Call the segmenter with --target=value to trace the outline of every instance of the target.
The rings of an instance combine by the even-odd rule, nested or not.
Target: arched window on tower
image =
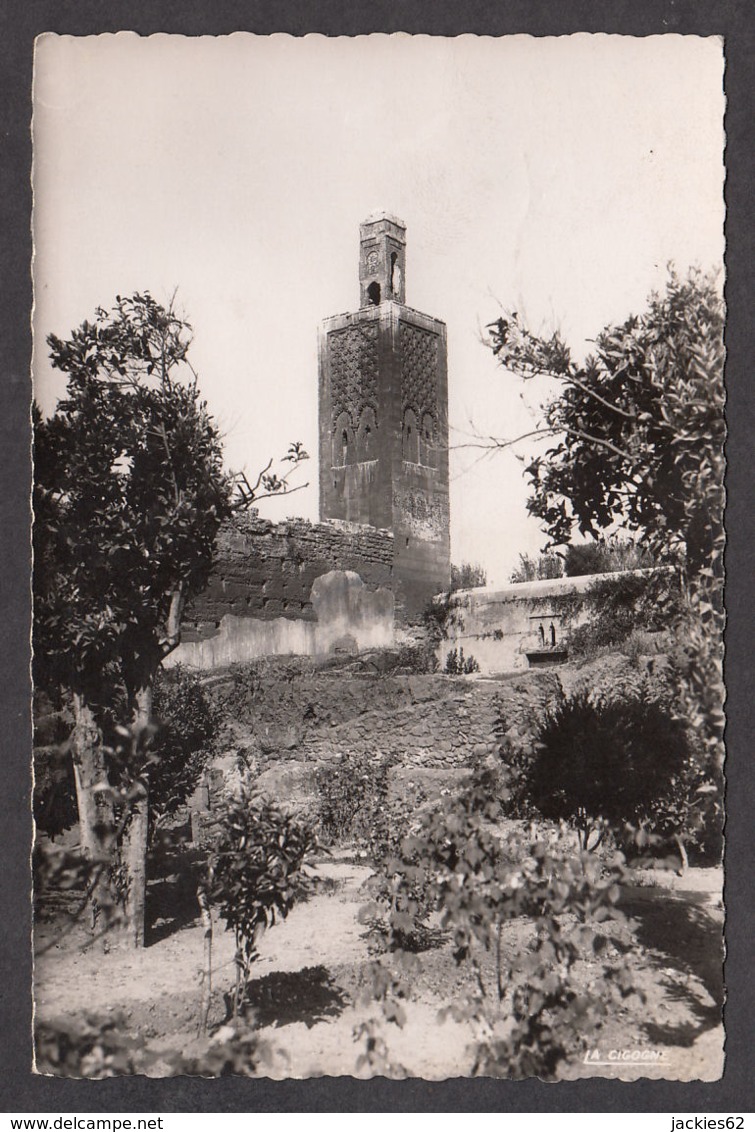
[[[380,284],[376,281],[372,281],[367,288],[367,294],[370,302],[374,305],[379,305],[381,301],[381,291]]]
[[[400,299],[401,289],[401,268],[398,262],[398,253],[392,251],[390,259],[391,267],[390,286],[392,294]]]
[[[416,415],[412,409],[407,409],[404,414],[402,430],[402,456],[405,461],[417,464],[420,462],[419,440],[420,442],[419,430]]]
[[[357,435],[357,460],[361,462],[376,459],[376,423],[374,410],[370,407],[366,407],[362,410]]]
[[[332,467],[343,466],[354,462],[356,455],[356,443],[349,413],[343,412],[338,417],[335,423],[333,435]]]
[[[429,467],[436,467],[435,431],[435,424],[433,416],[429,413],[423,414],[420,435],[420,463]]]

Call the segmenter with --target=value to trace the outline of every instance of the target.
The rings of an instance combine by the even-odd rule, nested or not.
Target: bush
[[[634,990],[627,963],[609,950],[609,937],[600,926],[608,919],[622,924],[625,918],[616,908],[621,864],[600,864],[587,853],[568,853],[562,839],[550,844],[515,831],[504,836],[491,822],[497,815],[497,803],[490,798],[488,783],[477,777],[469,789],[423,817],[416,834],[404,839],[395,858],[386,861],[390,900],[387,913],[393,938],[411,939],[431,908],[439,914],[442,929],[452,934],[456,962],[471,968],[474,990],[461,995],[442,1013],[473,1024],[478,1034],[473,1072],[506,1077],[554,1077],[562,1061],[586,1046],[609,1013]],[[392,955],[389,966],[376,962],[371,973],[373,993],[385,1020],[402,1026],[406,1016],[402,1000],[410,998],[419,969],[417,956],[400,953]],[[523,917],[533,925],[533,940],[525,952],[504,946],[502,934],[506,923]],[[372,1021],[354,1036],[368,1039],[367,1056],[376,1049],[381,1062],[389,1063],[387,1048]],[[574,969],[587,960],[593,974],[587,987]]]
[[[130,1074],[149,1074],[157,1062],[162,1075],[187,1075],[211,1077],[230,1076],[255,1076],[262,1065],[272,1062],[272,1049],[252,1028],[224,1025],[189,1055],[182,1050],[161,1049],[156,1052],[145,1048],[141,1039],[125,1037],[129,1021],[122,1013],[103,1018],[92,1014],[85,1014],[82,1019],[53,1022],[38,1022],[35,1028],[35,1065],[40,1073],[58,1076],[99,1079]]]
[[[546,717],[538,732],[535,756],[521,767],[514,801],[520,808],[527,805],[546,819],[566,821],[576,829],[582,849],[587,849],[592,835],[596,847],[609,829],[618,834],[627,826],[646,825],[665,833],[680,832],[675,826],[694,789],[694,760],[686,727],[668,709],[646,695],[614,701],[593,700],[588,692],[580,691],[556,706]]]
[[[172,818],[188,800],[215,751],[216,738],[220,722],[219,712],[209,699],[198,677],[190,671],[178,665],[173,669],[159,671],[154,690],[153,713],[158,722],[150,757],[149,777],[150,837],[154,836],[157,829]]]
[[[571,544],[566,547],[564,563],[564,572],[567,577],[579,576],[654,567],[657,563],[653,555],[645,548],[640,546],[631,539],[615,537],[608,540],[600,540],[583,543]]]
[[[374,851],[387,821],[389,802],[389,771],[398,761],[396,755],[384,756],[367,762],[350,755],[343,755],[335,762],[317,769],[316,779],[319,795],[319,823],[323,841],[328,845],[353,843],[360,847]]]
[[[585,596],[585,604],[590,617],[589,622],[572,630],[569,637],[569,651],[573,658],[588,659],[607,651],[633,651],[632,638],[635,633],[669,633],[678,615],[681,599],[677,577],[666,572],[656,571],[648,574],[633,574],[595,581]]]
[[[472,656],[465,658],[463,648],[450,650],[447,655],[444,669],[444,673],[448,675],[469,675],[480,671],[478,661]]]
[[[561,578],[564,573],[564,563],[562,557],[554,553],[544,553],[535,558],[525,553],[519,553],[519,565],[512,572],[509,579],[511,583],[518,584],[538,580],[549,580]]]
[[[466,562],[462,562],[461,566],[451,563],[451,591],[482,587],[487,584],[487,571],[480,565]]]
[[[314,831],[309,824],[284,812],[277,804],[261,796],[242,790],[238,796],[230,800],[220,823],[217,840],[208,860],[206,889],[210,901],[216,905],[228,929],[234,930],[236,942],[236,984],[232,999],[233,1016],[237,1016],[243,1004],[253,962],[258,958],[257,941],[264,930],[286,916],[309,882],[302,871],[307,855],[317,846]]]

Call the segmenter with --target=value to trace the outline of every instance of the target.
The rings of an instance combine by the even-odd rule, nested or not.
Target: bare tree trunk
[[[90,862],[98,863],[90,898],[93,923],[99,906],[112,905],[112,897],[108,890],[109,880],[109,865],[113,849],[115,818],[100,732],[91,707],[80,693],[73,693],[74,726],[71,738],[71,745],[78,813],[80,845],[83,856]]]
[[[125,941],[129,947],[137,948],[144,947],[147,867],[148,819],[148,782],[146,776],[142,776],[134,784],[134,795],[131,805],[131,812],[123,837],[121,856],[127,879]],[[152,704],[152,682],[136,691],[132,698],[132,723],[137,733],[150,723]]]
[[[96,859],[110,850],[110,841],[114,828],[114,816],[100,732],[92,710],[80,693],[74,693],[73,699],[74,715],[74,727],[71,738],[71,743],[80,831],[80,841],[83,854],[90,860]]]
[[[121,857],[127,880],[125,912],[125,941],[128,946],[139,949],[145,944],[146,869],[147,832],[148,822],[148,801],[146,787],[142,795],[132,802],[130,816],[125,830],[122,844]]]
[[[213,930],[211,906],[207,892],[202,884],[197,888],[197,899],[199,904],[202,924],[204,931],[204,958],[203,969],[201,973],[200,1004],[198,1031],[200,1036],[206,1033],[212,996],[212,952]]]

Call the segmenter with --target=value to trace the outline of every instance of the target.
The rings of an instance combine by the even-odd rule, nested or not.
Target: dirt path
[[[262,1034],[277,1051],[265,1071],[271,1076],[357,1075],[356,1062],[361,1049],[352,1039],[355,1025],[379,1011],[352,1004],[361,969],[371,958],[366,930],[357,915],[366,898],[362,886],[369,873],[368,867],[332,860],[318,867],[322,890],[297,908],[262,939],[251,993]],[[637,889],[625,894],[626,909],[637,921],[637,973],[649,1000],[642,1016],[617,1017],[604,1029],[598,1053],[605,1064],[579,1062],[567,1068],[565,1076],[662,1077],[677,1079],[716,1079],[721,1073],[723,1032],[719,1024],[721,993],[718,953],[722,917],[715,898],[715,880],[696,878],[690,890]],[[36,960],[36,1012],[41,1019],[68,1018],[84,1010],[101,1015],[122,1012],[125,1027],[159,1055],[153,1074],[161,1075],[160,1051],[192,1048],[198,1018],[203,947],[202,929],[197,923],[184,925],[139,952],[103,952],[100,946],[87,944],[81,933],[59,939],[54,921],[40,928],[38,942],[49,949]],[[472,1064],[467,1047],[474,1036],[468,1026],[437,1020],[439,1006],[447,1004],[451,991],[444,973],[453,970],[446,949],[422,955],[430,973],[417,987],[417,1000],[408,1004],[406,1027],[386,1026],[384,1032],[393,1063],[401,1064],[410,1074],[435,1079],[468,1075]],[[233,983],[233,938],[218,925],[213,940],[214,993],[211,1020],[221,1022],[224,1012],[222,992]],[[661,1051],[659,1063],[610,1060],[628,1050]]]

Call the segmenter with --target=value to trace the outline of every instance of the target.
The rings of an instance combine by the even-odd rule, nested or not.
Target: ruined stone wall
[[[352,524],[331,522],[314,524],[300,518],[274,523],[253,512],[234,516],[219,532],[216,567],[205,592],[186,608],[181,644],[168,661],[205,669],[251,660],[260,656],[286,654],[317,655],[340,649],[353,653],[365,648],[387,647],[393,643],[394,603],[392,588],[393,537],[390,532]]]
[[[510,682],[447,676],[370,676],[302,669],[302,661],[295,661],[296,677],[288,680],[279,660],[251,679],[245,692],[243,683],[216,685],[213,694],[219,696],[225,717],[231,720],[229,735],[232,749],[225,758],[230,771],[241,761],[253,775],[258,788],[292,804],[307,804],[316,793],[315,772],[346,755],[366,765],[388,755],[397,762],[391,776],[399,793],[408,782],[421,785],[429,795],[453,787],[476,764],[492,756],[497,749],[496,721],[503,712],[507,727],[522,729],[531,724],[535,712],[559,695],[561,686],[555,673],[529,673]]]

